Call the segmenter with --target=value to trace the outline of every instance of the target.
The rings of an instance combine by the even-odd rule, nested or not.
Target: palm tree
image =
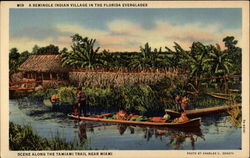
[[[221,51],[220,45],[216,44],[216,47],[212,45],[209,47],[211,47],[211,51],[208,53],[208,57],[205,61],[207,68],[211,75],[215,76],[219,76],[222,77],[230,73],[231,68],[233,67],[233,63],[227,51]],[[227,90],[226,88],[227,82],[225,78],[218,78],[217,80],[216,78],[216,83],[220,85],[220,89],[221,88],[224,86],[225,86],[225,90]],[[209,81],[212,82],[212,81],[213,80]]]
[[[83,38],[78,34],[76,34],[72,36],[72,40],[73,44],[72,47],[71,45],[72,51],[67,52],[62,52],[63,61],[63,65],[70,65],[76,67],[74,68],[90,67],[94,67],[102,64],[99,58],[97,53],[100,48],[101,47],[96,47],[98,48],[94,49],[94,45],[96,41],[95,39],[90,39],[87,37]]]
[[[223,39],[223,43],[224,42],[226,48],[228,48],[223,51],[223,52],[227,53],[229,58],[230,59],[234,61],[233,65],[234,65],[231,69],[231,73],[234,74],[241,74],[242,60],[242,52],[241,48],[240,48],[236,46],[238,42],[233,36],[228,36]]]
[[[168,66],[172,68],[179,69],[184,67],[186,65],[182,63],[186,63],[182,60],[186,60],[183,58],[183,54],[185,51],[178,43],[174,42],[175,45],[174,46],[175,51],[174,51],[167,47],[165,47],[167,51],[167,53],[164,57],[163,59],[166,66]]]
[[[100,53],[102,61],[104,67],[108,68],[113,67],[114,62],[114,58],[112,52],[111,54],[108,50],[104,49],[106,50],[103,50],[101,54]]]
[[[140,53],[137,53],[139,54],[133,56],[132,59],[131,63],[129,65],[130,67],[137,68],[145,68],[152,67],[157,68],[160,63],[161,62],[159,56],[160,51],[161,53],[161,49],[160,47],[159,51],[155,48],[153,52],[152,49],[149,45],[150,44],[146,43],[143,48],[141,45],[140,49]]]
[[[12,48],[11,50],[10,48],[9,57],[9,74],[14,74],[12,73],[16,72],[17,69],[19,65],[19,61],[20,53],[19,53],[17,48]]]
[[[205,61],[206,64],[208,64],[209,70],[209,71],[213,73],[213,75],[218,76],[223,76],[227,74],[229,74],[230,70],[231,67],[233,66],[232,61],[233,60],[229,59],[228,53],[221,51],[220,45],[216,44],[216,47],[211,45],[211,50],[208,54],[208,58]]]
[[[177,53],[176,54],[174,57],[175,57],[177,61],[171,61],[176,64],[175,66],[179,68],[186,69],[188,69],[189,75],[189,85],[198,92],[199,90],[199,77],[200,79],[204,75],[206,71],[205,70],[206,66],[205,65],[205,60],[208,53],[208,47],[199,42],[193,42],[192,46],[190,47],[190,51],[186,51],[182,49],[177,43],[175,48]]]
[[[205,60],[208,53],[208,47],[199,42],[194,42],[191,47],[191,50],[189,51],[184,51],[184,56],[186,57],[186,61],[189,64],[190,70],[189,78],[192,79],[197,79],[202,77],[203,76],[204,76],[206,66],[205,64]]]

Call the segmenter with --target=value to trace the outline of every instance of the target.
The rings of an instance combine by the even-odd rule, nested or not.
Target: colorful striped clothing
[[[86,100],[86,96],[85,92],[81,91],[80,90],[77,94],[77,98],[78,102]]]

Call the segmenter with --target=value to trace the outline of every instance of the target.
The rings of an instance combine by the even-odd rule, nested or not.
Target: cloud
[[[219,43],[223,49],[224,45],[221,41],[224,37],[229,36],[235,36],[236,39],[239,40],[239,47],[241,43],[241,29],[229,29],[223,28],[223,30],[219,24],[214,24],[204,25],[201,23],[194,23],[182,25],[176,25],[172,24],[167,21],[159,20],[154,22],[153,27],[147,28],[142,25],[138,23],[134,23],[128,20],[120,20],[115,20],[108,23],[105,30],[99,29],[89,28],[85,26],[81,25],[73,24],[58,24],[51,28],[45,29],[32,29],[33,34],[28,34],[27,31],[22,33],[17,36],[11,38],[11,47],[16,47],[22,50],[30,50],[36,44],[42,46],[53,44],[58,45],[60,48],[67,47],[69,48],[71,44],[71,35],[77,33],[84,37],[86,36],[97,40],[97,44],[103,49],[107,49],[111,51],[139,51],[139,47],[144,45],[147,41],[152,48],[158,48],[167,46],[171,49],[175,42],[179,43],[184,49],[189,49],[193,42],[199,41],[205,44],[214,44]],[[36,35],[35,32],[43,32],[43,35]]]
[[[138,30],[142,30],[142,27],[139,25],[135,23],[129,22],[131,21],[121,20],[116,20],[114,21],[113,21],[108,24],[107,24],[109,29],[112,34],[116,34],[129,35],[136,35]]]
[[[38,40],[43,40],[48,38],[49,37],[53,37],[55,38],[62,35],[62,33],[61,32],[57,32],[59,31],[53,27],[48,26],[47,28],[32,27],[28,27],[24,28],[12,35],[11,36],[10,38],[12,39],[13,38],[18,38],[27,37]]]
[[[100,30],[90,28],[86,28],[86,27],[74,24],[73,25],[71,24],[58,24],[54,27],[60,32],[61,32],[71,35],[73,35],[77,33],[83,36],[83,37],[96,38],[105,36],[109,33],[108,32]]]

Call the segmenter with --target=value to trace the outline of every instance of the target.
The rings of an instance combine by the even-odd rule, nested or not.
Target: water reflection
[[[241,128],[234,127],[228,122],[226,114],[215,115],[207,117],[203,117],[201,126],[202,134],[200,130],[163,128],[143,126],[131,126],[115,124],[111,124],[98,122],[93,122],[74,120],[70,119],[62,113],[56,112],[49,112],[49,108],[42,104],[35,101],[31,101],[26,98],[18,100],[10,100],[10,121],[22,125],[29,124],[43,137],[49,138],[52,135],[58,131],[68,141],[72,141],[76,139],[80,142],[84,142],[94,149],[123,150],[171,150],[175,149],[179,150],[196,149],[202,150],[221,149],[241,149]],[[121,143],[125,141],[127,143]]]
[[[191,145],[193,151],[195,148],[195,142],[197,142],[198,138],[203,138],[201,139],[205,140],[201,132],[200,131],[198,132],[188,133],[181,131],[174,131],[168,130],[165,134],[166,136],[170,138],[170,140],[167,144],[169,147],[170,145],[174,147],[174,149],[183,149],[183,147],[182,147],[184,143],[190,141],[190,145]]]
[[[190,142],[190,144],[193,150],[195,149],[195,143],[199,137],[205,140],[201,132],[200,128],[193,129],[192,131],[184,129],[165,128],[145,128],[144,131],[144,138],[148,141],[155,135],[156,138],[160,138],[161,141],[164,141],[164,137],[166,137],[168,141],[169,140],[166,144],[167,146],[171,146],[175,149],[182,149],[182,145],[187,141],[189,140]]]
[[[127,128],[127,125],[122,124],[118,124],[117,127],[118,130],[120,135],[123,135]]]
[[[79,137],[80,143],[85,143],[87,139],[87,128],[86,123],[82,122],[80,122],[79,125],[79,131],[78,135]]]
[[[129,126],[128,129],[130,130],[130,134],[134,134],[135,133],[135,129],[133,127]]]
[[[152,128],[145,128],[143,129],[144,133],[144,137],[148,142],[152,136],[153,136],[154,132]]]
[[[152,141],[155,139],[160,139],[161,142],[165,142],[166,148],[167,149],[171,148],[176,150],[183,149],[184,149],[184,143],[186,147],[187,146],[191,146],[189,147],[193,150],[195,150],[195,144],[199,138],[204,141],[205,141],[205,139],[202,133],[200,128],[190,129],[169,128],[165,127],[160,127],[136,126],[132,126],[124,124],[116,124],[118,125],[111,124],[107,124],[103,125],[104,124],[100,125],[98,129],[102,132],[105,130],[112,128],[113,129],[117,128],[117,134],[122,135],[131,135],[131,136],[136,134],[138,135],[143,132],[143,139],[144,139],[148,142]],[[89,132],[94,133],[94,129],[99,126],[93,126],[93,123],[86,121],[87,122],[82,121],[78,121],[77,124],[78,124],[79,134],[79,139],[81,143],[85,143],[88,139],[87,134]],[[103,127],[103,129],[102,130],[99,128]]]

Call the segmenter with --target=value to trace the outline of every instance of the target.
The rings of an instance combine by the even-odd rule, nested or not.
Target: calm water
[[[233,127],[227,120],[227,116],[220,116],[206,117],[202,119],[202,124],[200,130],[190,131],[182,131],[166,128],[157,128],[147,127],[129,126],[92,122],[78,121],[67,118],[67,116],[61,113],[51,112],[49,107],[44,104],[45,103],[31,101],[26,98],[15,100],[10,100],[10,121],[21,125],[30,124],[41,136],[49,138],[57,133],[68,141],[78,140],[76,141],[86,143],[88,148],[98,150],[96,149],[105,150],[189,150],[196,149],[201,150],[212,149],[216,150],[221,149],[225,150],[230,149],[234,149],[236,150],[241,148],[241,128]]]

